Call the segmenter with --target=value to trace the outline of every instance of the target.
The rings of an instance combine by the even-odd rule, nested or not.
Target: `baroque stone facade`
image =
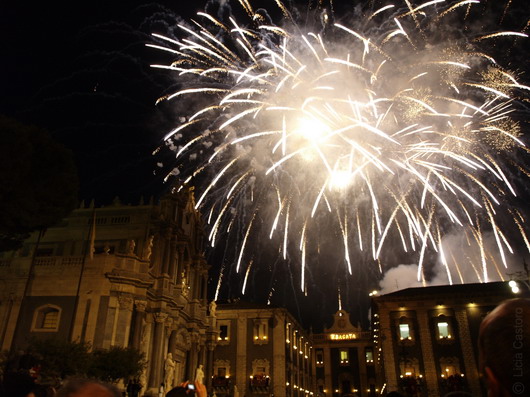
[[[214,342],[213,317],[207,315],[207,281],[208,267],[203,254],[203,232],[201,218],[194,208],[194,198],[192,189],[164,196],[158,204],[122,205],[116,199],[112,206],[98,208],[82,206],[56,226],[48,229],[44,234],[34,234],[19,251],[3,254],[0,258],[0,316],[1,320],[0,345],[2,349],[24,349],[29,337],[52,337],[89,342],[93,348],[107,348],[111,346],[132,346],[144,352],[149,364],[142,377],[143,393],[157,396],[159,386],[164,380],[164,364],[169,352],[174,360],[173,384],[193,378],[198,365],[204,365],[207,381],[211,376],[211,347]]]

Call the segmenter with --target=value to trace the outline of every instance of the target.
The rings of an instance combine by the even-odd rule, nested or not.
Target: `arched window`
[[[57,306],[48,304],[40,307],[35,310],[32,323],[31,332],[56,332],[59,327],[60,318],[61,314],[61,308]]]

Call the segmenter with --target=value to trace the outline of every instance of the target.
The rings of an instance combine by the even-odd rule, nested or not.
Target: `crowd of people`
[[[488,397],[530,397],[530,299],[519,298],[503,302],[485,317],[481,323],[478,342],[479,358],[479,366],[486,389]],[[116,386],[90,379],[71,379],[59,388],[37,384],[29,373],[14,373],[4,379],[0,388],[0,397],[124,397],[139,397],[139,391],[143,389],[138,380],[131,380],[127,382],[124,391],[120,391]],[[195,381],[191,384],[187,382],[169,390],[165,390],[161,384],[161,397],[207,397],[206,388],[203,384],[203,376],[202,365],[197,371]],[[464,392],[452,392],[447,397],[471,396],[471,394]],[[390,391],[386,397],[399,397],[402,395],[396,391]]]

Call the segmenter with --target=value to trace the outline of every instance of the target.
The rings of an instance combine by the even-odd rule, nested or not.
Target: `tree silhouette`
[[[56,223],[76,207],[79,182],[72,152],[54,141],[46,131],[40,128],[23,124],[13,119],[0,115],[0,251],[17,250],[32,231],[44,229]]]

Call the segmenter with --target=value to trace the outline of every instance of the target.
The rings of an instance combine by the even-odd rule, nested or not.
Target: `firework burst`
[[[503,158],[515,156],[524,146],[515,114],[517,98],[530,90],[482,49],[487,41],[526,38],[524,32],[502,31],[462,38],[439,39],[436,26],[469,14],[472,7],[481,5],[478,0],[450,1],[436,0],[418,4],[384,4],[347,24],[332,23],[330,15],[322,12],[323,29],[313,33],[296,21],[286,6],[277,0],[275,5],[283,15],[283,26],[273,25],[265,10],[255,10],[249,1],[239,1],[249,20],[244,24],[231,17],[224,21],[200,12],[193,26],[179,25],[182,36],[177,39],[154,34],[160,44],[150,46],[169,52],[175,59],[167,65],[153,65],[176,73],[184,87],[160,99],[177,102],[189,109],[181,124],[165,136],[164,141],[175,150],[179,164],[180,186],[197,185],[197,206],[208,219],[210,244],[214,245],[228,233],[239,233],[236,269],[246,266],[245,285],[256,248],[249,248],[253,235],[265,235],[285,258],[299,262],[302,290],[306,290],[305,269],[312,264],[308,255],[316,250],[320,238],[336,238],[344,254],[344,262],[351,275],[356,251],[368,250],[375,261],[390,241],[397,241],[404,251],[418,253],[418,281],[422,276],[422,264],[428,251],[438,252],[452,280],[441,241],[448,228],[457,227],[482,247],[484,230],[492,232],[502,259],[512,248],[501,225],[508,212],[506,202],[517,193]],[[528,241],[521,218],[511,216],[524,241]],[[488,280],[486,254],[482,248],[481,280]]]

